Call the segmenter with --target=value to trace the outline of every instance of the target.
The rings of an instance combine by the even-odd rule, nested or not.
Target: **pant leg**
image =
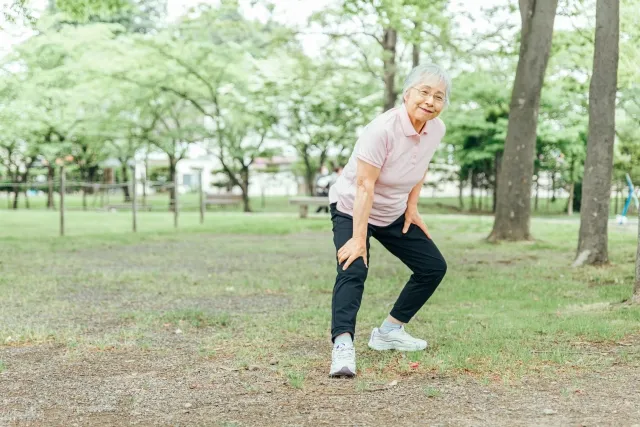
[[[344,271],[342,265],[338,263],[336,254],[337,274],[333,291],[332,306],[332,324],[331,329],[332,341],[339,335],[348,332],[353,338],[355,334],[356,319],[363,293],[368,270],[361,256],[356,260]],[[338,212],[332,203],[331,210],[335,248],[336,252],[352,237],[353,227],[353,220],[349,215]],[[372,230],[368,229],[366,241],[367,253],[369,255],[369,239]]]
[[[433,241],[427,237],[420,228],[412,224],[406,234],[402,234],[402,229],[404,225],[404,215],[388,227],[374,228],[373,235],[382,245],[412,270],[412,274],[398,298],[390,314],[401,322],[407,323],[428,300],[441,282],[447,270],[447,265],[442,255]]]

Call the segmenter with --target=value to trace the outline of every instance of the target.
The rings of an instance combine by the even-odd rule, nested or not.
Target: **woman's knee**
[[[444,258],[440,258],[436,264],[436,267],[434,268],[436,271],[440,271],[442,276],[443,276],[446,274],[448,266],[446,261]]]
[[[337,267],[340,278],[341,277],[352,280],[360,280],[364,282],[367,279],[368,269],[360,258],[351,264],[346,270],[343,270],[343,264]]]
[[[425,281],[430,281],[433,277],[437,277],[441,278],[445,276],[448,267],[446,262],[444,258],[441,257],[437,258],[432,258],[424,262],[417,271],[414,272],[418,278],[424,278]]]

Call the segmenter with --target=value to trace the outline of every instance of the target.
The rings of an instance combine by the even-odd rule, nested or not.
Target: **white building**
[[[268,196],[292,196],[297,194],[300,183],[296,178],[291,169],[295,159],[290,157],[275,157],[271,159],[256,159],[250,168],[249,187],[249,196],[254,197],[263,195]],[[198,191],[201,178],[204,191],[211,194],[227,193],[228,189],[215,184],[225,183],[229,180],[225,174],[220,172],[223,168],[220,162],[215,156],[207,155],[203,155],[192,158],[186,158],[177,162],[176,169],[179,193]],[[155,167],[169,167],[168,159],[166,155],[155,154],[148,159],[146,166],[144,160],[137,162],[136,171],[136,177],[142,181],[145,177],[145,171],[148,167],[149,173]],[[231,192],[237,194],[241,194],[240,188],[234,187]]]

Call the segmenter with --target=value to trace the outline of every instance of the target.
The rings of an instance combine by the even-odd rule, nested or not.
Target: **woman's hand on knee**
[[[427,227],[417,209],[417,207],[408,207],[405,213],[405,221],[402,233],[406,234],[409,229],[410,225],[413,224],[419,227],[430,240],[431,237]]]
[[[354,238],[352,237],[338,250],[337,255],[339,264],[344,263],[343,270],[345,270],[355,261],[362,256],[365,265],[368,269],[366,239],[362,238]]]

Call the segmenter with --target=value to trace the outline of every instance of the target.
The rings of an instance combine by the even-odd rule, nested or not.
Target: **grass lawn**
[[[348,399],[363,415],[358,425],[389,425],[394,411],[380,404],[396,393],[408,398],[406,425],[442,420],[458,425],[564,425],[586,421],[622,425],[640,416],[640,389],[636,375],[640,366],[640,308],[622,304],[632,293],[637,233],[633,227],[610,227],[610,267],[572,269],[579,222],[539,218],[532,221],[533,242],[493,245],[484,241],[492,226],[492,217],[425,215],[426,221],[450,268],[438,291],[408,326],[409,332],[430,342],[428,350],[414,353],[374,352],[366,347],[369,331],[385,318],[410,271],[372,239],[370,271],[358,319],[357,342],[359,376],[353,381],[331,381],[326,377],[330,360],[330,305],[335,269],[329,217],[299,220],[295,213],[242,215],[234,213],[210,213],[202,226],[195,211],[182,213],[177,231],[168,213],[140,213],[140,234],[131,234],[128,213],[68,212],[68,237],[56,238],[57,214],[42,211],[0,212],[0,397],[0,422],[29,422],[62,425],[66,423],[125,425],[133,419],[144,423],[210,425],[318,425],[331,420],[357,422],[336,398]],[[622,407],[608,400],[624,395],[631,405]]]

